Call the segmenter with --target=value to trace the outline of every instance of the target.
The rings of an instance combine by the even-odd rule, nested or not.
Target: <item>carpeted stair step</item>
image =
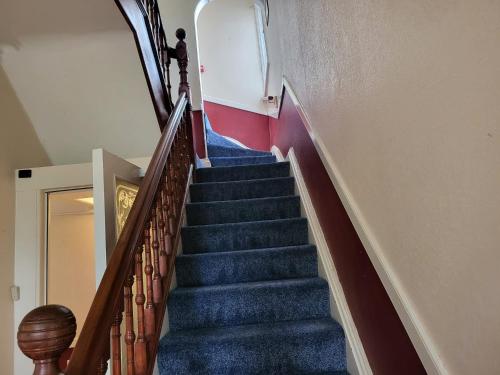
[[[286,196],[284,197],[277,197],[215,202],[191,203],[186,205],[188,225],[201,225],[255,221],[281,219],[297,217],[301,216],[300,199],[298,196]]]
[[[190,186],[190,194],[191,202],[199,202],[222,201],[248,199],[268,197],[272,197],[293,195],[295,190],[294,177],[284,177],[282,178],[277,178],[257,180],[239,181],[208,183],[195,183]]]
[[[213,225],[195,226],[190,226],[182,228],[182,244],[183,252],[187,254],[206,252],[228,251],[290,246],[303,245],[308,244],[308,228],[307,219],[303,218],[293,218],[291,219],[286,219],[240,223],[217,224]]]
[[[307,278],[303,279],[296,279],[233,284],[197,287],[183,287],[172,290],[168,302],[168,312],[170,327],[172,331],[188,329],[228,326],[294,320],[324,318],[329,316],[329,291],[327,282],[320,278]]]
[[[345,337],[342,329],[339,324],[330,319],[296,321],[242,326],[173,332],[161,340],[158,357],[160,374],[216,374],[220,375],[239,374],[346,374]]]
[[[256,165],[235,166],[225,167],[202,168],[196,170],[196,181],[201,183],[206,182],[221,182],[260,179],[284,177],[288,177],[290,174],[290,166],[289,162],[279,162],[281,163],[276,163]]]
[[[177,257],[176,264],[176,278],[178,286],[182,287],[189,286],[202,286],[286,279],[315,277],[318,273],[317,262],[317,252],[315,246],[309,245],[288,247],[251,250],[182,255]]]
[[[210,160],[212,167],[227,166],[255,165],[262,164],[266,164],[275,163],[278,161],[274,155],[256,156],[232,157],[211,157]]]
[[[236,146],[232,147],[231,146],[215,145],[208,144],[207,149],[209,157],[228,157],[251,156],[269,156],[273,154],[271,152],[257,151],[257,150],[241,148]]]

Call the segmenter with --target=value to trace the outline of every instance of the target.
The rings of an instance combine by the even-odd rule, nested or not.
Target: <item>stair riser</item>
[[[212,167],[234,166],[253,165],[265,164],[276,163],[277,161],[275,156],[261,156],[259,157],[216,157],[210,158],[210,160]]]
[[[346,374],[345,349],[345,340],[343,336],[333,335],[328,331],[317,334],[302,335],[285,340],[281,337],[266,337],[266,342],[264,347],[256,340],[249,340],[235,343],[226,341],[209,343],[202,345],[184,345],[182,350],[172,351],[167,345],[164,349],[165,354],[161,355],[159,359],[160,372],[164,374],[216,374],[220,375],[247,374],[327,374],[339,372],[338,374]]]
[[[250,282],[271,280],[313,277],[317,276],[317,254],[314,246],[286,249],[237,252],[231,253],[216,253],[193,256],[185,255],[177,258],[176,265],[177,282],[179,286],[198,286]]]
[[[209,168],[204,168],[196,170],[196,182],[215,182],[238,181],[257,179],[275,178],[282,177],[288,177],[290,174],[290,167],[289,163],[276,163],[272,164],[268,164],[258,165],[229,167]]]
[[[308,244],[308,228],[306,219],[301,218],[299,219],[293,219],[273,221],[265,221],[239,224],[228,224],[209,226],[186,227],[182,228],[182,239],[183,251],[187,254],[201,252],[211,252],[256,249],[303,245]]]
[[[190,329],[239,325],[295,320],[324,318],[329,316],[329,292],[326,283],[319,285],[309,285],[298,283],[294,285],[285,285],[241,288],[235,285],[233,289],[219,288],[214,287],[200,290],[194,293],[173,292],[169,298],[168,311],[170,326],[170,330]]]
[[[300,201],[299,197],[287,197],[287,198],[255,200],[228,202],[223,202],[200,204],[188,204],[186,208],[188,225],[200,225],[230,223],[293,218],[301,216],[300,207]]]
[[[206,184],[195,184],[190,186],[190,196],[192,202],[199,202],[222,201],[247,199],[285,196],[294,194],[295,187],[293,177],[286,178],[274,179],[259,181],[254,181],[236,182],[221,184],[222,183]]]
[[[264,152],[248,149],[219,146],[208,145],[207,148],[209,157],[228,157],[251,156],[256,156],[273,155],[269,152]]]

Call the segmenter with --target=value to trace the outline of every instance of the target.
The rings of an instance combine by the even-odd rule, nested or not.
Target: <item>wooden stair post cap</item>
[[[19,326],[17,336],[18,346],[25,355],[33,360],[36,366],[34,374],[58,374],[59,370],[57,362],[63,352],[69,348],[76,334],[76,320],[74,315],[68,308],[58,305],[48,305],[34,309],[25,316]]]

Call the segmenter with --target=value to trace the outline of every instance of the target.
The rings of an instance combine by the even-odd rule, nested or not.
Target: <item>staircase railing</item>
[[[162,134],[128,217],[109,262],[90,309],[65,373],[70,375],[85,374],[105,374],[110,362],[112,374],[151,374],[153,370],[173,271],[183,217],[183,210],[186,200],[194,163],[194,157],[190,95],[187,73],[188,59],[184,30],[180,29],[175,32],[179,40],[175,49],[167,47],[164,30],[156,0],[116,0],[134,35]],[[38,308],[29,313],[20,324],[18,334],[18,343],[21,349],[35,364],[34,375],[60,374],[59,363],[61,355],[69,348],[75,336],[76,326],[75,319],[70,310],[62,306],[51,305]],[[169,68],[171,58],[177,58],[181,78],[178,98],[174,107],[172,103]]]

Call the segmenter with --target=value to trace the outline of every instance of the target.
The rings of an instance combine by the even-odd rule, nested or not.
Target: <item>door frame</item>
[[[16,192],[15,205],[15,246],[14,285],[20,288],[19,299],[14,302],[14,375],[21,375],[32,373],[33,369],[32,361],[23,354],[18,347],[16,338],[18,326],[25,315],[33,309],[45,304],[45,265],[46,221],[46,193],[54,191],[93,188],[93,168],[92,163],[77,164],[32,168],[30,178],[19,178],[18,170],[15,171],[15,188]],[[126,160],[140,167],[143,174],[149,164],[150,157],[128,159]]]

